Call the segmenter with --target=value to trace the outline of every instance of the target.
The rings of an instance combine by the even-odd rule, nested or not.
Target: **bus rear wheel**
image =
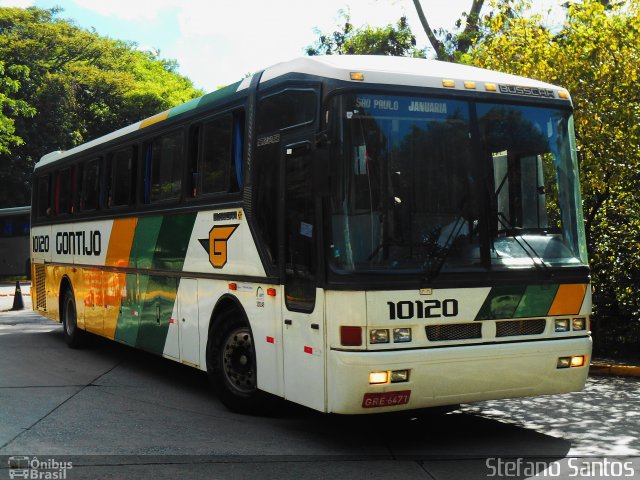
[[[72,289],[68,288],[65,292],[62,305],[62,316],[63,330],[66,343],[71,348],[77,349],[82,347],[84,343],[84,332],[78,328],[77,321],[77,312],[74,294]]]
[[[252,333],[248,324],[239,313],[227,313],[223,318],[218,319],[210,334],[207,349],[207,370],[210,381],[223,404],[231,410],[239,413],[260,414],[268,413],[271,409],[272,401],[267,394],[258,390],[257,385],[257,365]]]

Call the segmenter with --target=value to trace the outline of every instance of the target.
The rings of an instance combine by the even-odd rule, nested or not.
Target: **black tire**
[[[81,348],[84,344],[85,338],[85,332],[79,329],[77,322],[77,312],[74,294],[72,289],[68,288],[65,292],[63,299],[61,315],[62,316],[63,332],[68,347],[75,349]]]
[[[223,404],[232,411],[239,413],[261,415],[271,413],[275,404],[275,398],[257,389],[257,370],[255,350],[251,331],[247,321],[240,312],[230,312],[217,320],[210,332],[207,347],[207,372],[211,383]]]

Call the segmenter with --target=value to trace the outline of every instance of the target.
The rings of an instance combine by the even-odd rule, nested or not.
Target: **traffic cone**
[[[12,310],[20,310],[24,309],[24,304],[23,300],[20,286],[19,281],[16,281],[14,300],[12,308]]]

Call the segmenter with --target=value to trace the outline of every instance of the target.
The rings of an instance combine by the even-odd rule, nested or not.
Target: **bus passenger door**
[[[316,289],[317,254],[316,241],[317,233],[315,201],[313,192],[311,143],[307,137],[288,138],[282,153],[283,160],[284,192],[281,201],[281,223],[284,232],[282,265],[284,269],[283,323],[284,371],[285,398],[324,412],[325,403],[324,301],[322,291]]]
[[[177,320],[179,329],[180,359],[182,363],[197,367],[199,366],[199,347],[200,343],[199,330],[198,284],[198,279],[184,278],[180,280],[178,292],[178,316]]]

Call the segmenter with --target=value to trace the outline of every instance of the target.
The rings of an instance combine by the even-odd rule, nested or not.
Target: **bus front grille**
[[[496,337],[520,336],[533,335],[538,335],[544,332],[546,325],[546,319],[535,319],[533,320],[518,320],[502,321],[496,322]]]
[[[45,277],[45,265],[41,264],[36,264],[35,267],[35,280],[34,278],[36,309],[38,310],[46,312],[46,300]]]
[[[481,338],[482,334],[482,325],[479,321],[474,323],[453,324],[437,325],[430,325],[425,327],[427,337],[429,341],[450,341],[472,339]]]

